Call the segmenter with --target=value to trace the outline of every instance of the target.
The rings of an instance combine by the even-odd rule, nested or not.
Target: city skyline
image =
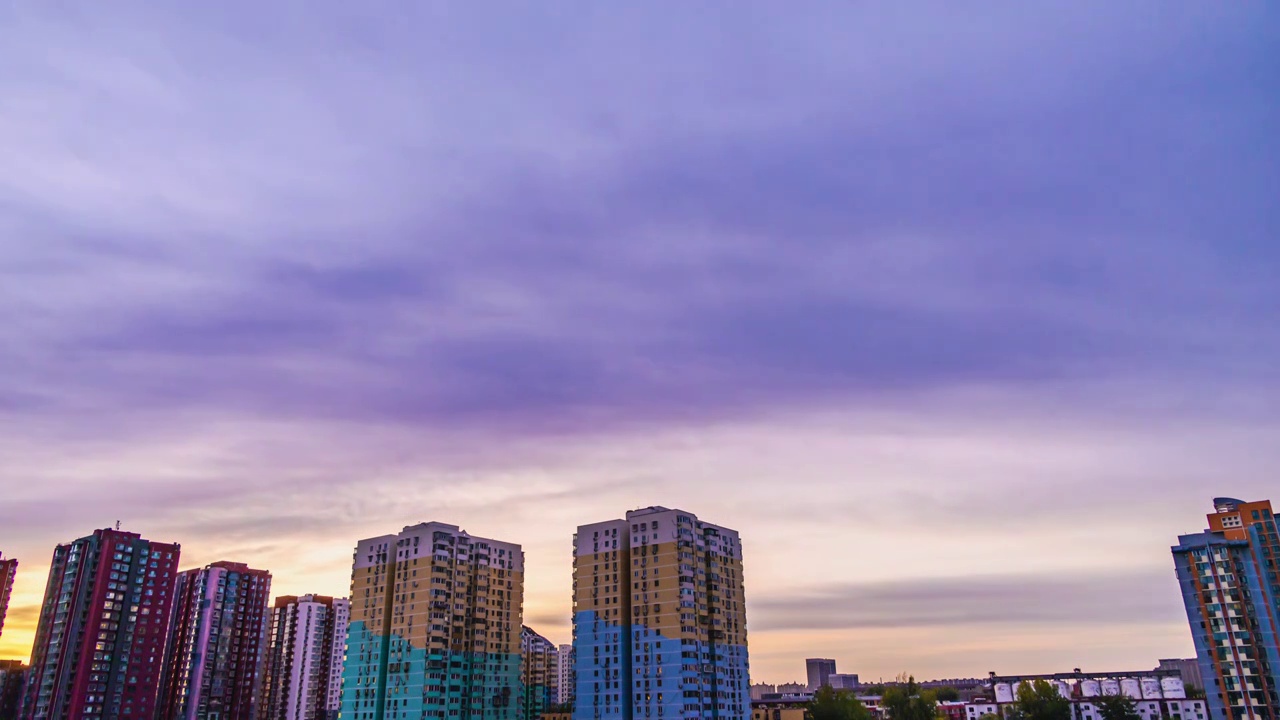
[[[557,644],[570,640],[573,528],[631,507],[683,507],[741,532],[753,680],[803,682],[805,657],[827,657],[863,679],[1131,667],[1193,654],[1169,544],[1199,526],[1207,497],[1267,498],[1280,465],[1280,330],[1278,326],[1280,74],[1272,72],[1280,10],[1268,4],[1063,3],[986,9],[860,4],[698,6],[661,2],[568,14],[540,5],[375,8],[321,0],[301,10],[235,1],[177,9],[127,2],[62,10],[30,2],[0,9],[3,154],[0,186],[0,552],[20,562],[0,643],[0,658],[28,658],[54,546],[113,525],[181,548],[181,571],[229,558],[271,571],[277,594],[347,595],[353,542],[433,518],[521,545],[525,553],[524,622]]]

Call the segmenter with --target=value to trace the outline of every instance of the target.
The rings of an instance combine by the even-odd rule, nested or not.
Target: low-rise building
[[[987,713],[1004,716],[1007,709],[1016,703],[1019,688],[1026,682],[1047,681],[1073,705],[1073,719],[1078,720],[1101,720],[1096,698],[1109,695],[1124,695],[1135,701],[1135,708],[1143,720],[1211,720],[1206,700],[1188,698],[1182,678],[1176,669],[1144,671],[1089,673],[1076,669],[1072,672],[1042,675],[990,676],[991,697],[967,704],[962,720],[976,720]]]
[[[855,690],[860,687],[859,675],[852,673],[834,673],[828,676],[828,682],[829,686],[835,689]]]
[[[764,699],[752,701],[752,709],[751,720],[806,720],[807,707],[813,696],[809,693],[800,693],[783,695],[777,693],[767,694]]]

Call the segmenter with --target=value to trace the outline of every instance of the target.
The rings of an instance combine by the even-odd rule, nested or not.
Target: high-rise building
[[[101,717],[108,720],[154,720],[181,546],[148,541],[133,533],[105,529],[55,548],[37,629],[21,717],[25,720],[58,720]]]
[[[4,625],[18,563],[16,559],[5,559],[2,552],[0,552],[0,637],[3,633]]]
[[[538,720],[556,701],[559,663],[558,659],[559,651],[554,643],[527,627],[521,629],[521,650],[522,658],[521,681],[522,689],[522,706],[521,713],[525,720]]]
[[[176,583],[174,617],[167,650],[160,702],[159,720],[213,720],[254,717],[256,697],[260,687],[271,579],[270,573],[233,562],[218,562],[179,573]]]
[[[807,689],[811,691],[830,685],[829,676],[836,673],[836,661],[833,659],[811,658],[806,660],[807,680]]]
[[[404,528],[399,534],[360,540],[354,550],[351,589],[351,614],[343,679],[341,716],[345,720],[417,720],[421,718],[445,718],[449,720],[516,720],[519,712],[524,553],[519,545],[471,536],[455,526],[432,522]]]
[[[346,599],[315,595],[277,597],[271,614],[267,654],[263,675],[263,691],[258,714],[259,720],[336,720],[341,702],[341,685],[346,636],[349,619],[349,603]]]
[[[745,720],[751,716],[741,545],[738,532],[698,520],[692,513],[651,506],[627,513],[626,518],[581,526],[574,537],[574,576],[575,720],[652,720],[710,718]]]
[[[0,660],[0,719],[17,717],[21,704],[24,684],[29,670],[28,666],[17,660]]]
[[[1280,715],[1280,649],[1276,646],[1280,633],[1280,574],[1280,543],[1270,501],[1246,502],[1230,498],[1214,499],[1215,512],[1208,515],[1209,528],[1201,533],[1181,536],[1172,551],[1212,718],[1226,720],[1277,720]]]
[[[557,697],[556,702],[562,705],[574,703],[574,676],[573,672],[574,662],[573,644],[562,644],[558,646],[557,664]]]

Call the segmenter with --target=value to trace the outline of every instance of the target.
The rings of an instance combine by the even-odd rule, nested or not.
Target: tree
[[[914,677],[908,676],[905,684],[887,688],[882,696],[881,705],[887,713],[890,720],[934,720],[936,713],[936,700],[932,692],[922,691],[915,681]]]
[[[960,698],[960,692],[954,687],[945,686],[934,689],[934,694],[938,702],[949,701],[958,701]]]
[[[870,712],[861,702],[852,691],[834,689],[828,686],[824,686],[815,693],[814,697],[807,705],[809,720],[873,720]]]
[[[1023,682],[1019,687],[1016,700],[1013,708],[1019,718],[1026,720],[1071,720],[1072,715],[1070,701],[1062,696],[1054,685],[1044,680],[1035,680],[1031,682]]]
[[[1143,720],[1137,709],[1135,700],[1124,694],[1116,694],[1114,695],[1106,695],[1093,699],[1093,703],[1097,709],[1102,720]]]

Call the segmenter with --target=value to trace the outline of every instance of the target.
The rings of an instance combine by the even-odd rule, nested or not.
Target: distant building
[[[17,717],[22,700],[24,684],[29,670],[28,666],[17,660],[0,660],[0,719]]]
[[[1180,536],[1172,551],[1207,701],[1213,717],[1228,720],[1280,717],[1280,652],[1276,638],[1280,636],[1280,571],[1276,564],[1280,554],[1280,538],[1270,501],[1246,502],[1230,498],[1215,498],[1214,513],[1207,516],[1209,528],[1201,533]]]
[[[109,717],[115,720],[154,720],[173,600],[173,587],[181,548],[176,544],[150,542],[133,533],[105,529],[55,548],[37,630],[20,718],[27,720]]]
[[[347,628],[350,612],[348,599],[317,595],[277,597],[272,608],[263,678],[263,690],[258,720],[336,720],[341,702],[341,685]]]
[[[793,694],[804,693],[807,689],[805,685],[800,683],[783,683],[776,686],[776,692],[779,694]]]
[[[579,526],[574,538],[574,631],[576,687],[575,720],[678,720],[682,718],[714,718],[718,720],[746,720],[750,714],[746,621],[741,541],[736,531],[700,520],[691,513],[656,506],[628,512],[626,518]]]
[[[550,710],[556,698],[559,667],[558,656],[559,652],[555,644],[526,626],[521,629],[521,667],[522,715],[525,720],[537,720]]]
[[[2,552],[0,552],[0,636],[3,635],[4,625],[18,564],[16,559],[5,559]]]
[[[572,704],[574,700],[574,677],[573,673],[574,661],[574,649],[572,644],[561,644],[558,648],[557,664],[557,697],[556,702],[562,705]]]
[[[775,685],[764,683],[757,683],[750,686],[750,696],[753,701],[761,700],[764,696],[777,693],[777,689]]]
[[[965,720],[976,720],[994,705],[1000,710],[996,714],[1003,715],[1002,708],[1015,703],[1021,684],[1041,680],[1048,682],[1065,698],[1073,704],[1073,717],[1077,720],[1101,720],[1096,698],[1106,695],[1125,695],[1134,700],[1136,709],[1143,720],[1218,720],[1216,715],[1211,718],[1205,700],[1187,698],[1182,678],[1174,671],[1161,670],[1120,672],[1087,673],[1076,670],[1069,673],[1036,675],[997,676],[993,672],[990,677],[993,700],[969,703],[966,708]]]
[[[521,677],[520,640],[523,614],[524,552],[517,544],[473,536],[454,525],[430,522],[403,528],[399,533],[360,540],[354,550],[351,583],[351,614],[343,679],[341,718],[355,720],[370,718],[390,720],[518,720],[520,705]]]
[[[859,674],[837,673],[832,673],[828,678],[828,685],[836,689],[851,690],[856,690],[860,687]]]
[[[160,700],[159,720],[208,720],[255,717],[265,650],[271,582],[270,572],[249,568],[246,564],[224,561],[178,573],[175,594],[174,620],[165,659],[165,671]]]
[[[1194,658],[1188,659],[1161,659],[1156,670],[1165,671],[1174,671],[1179,673],[1185,686],[1204,690],[1204,685],[1198,660]]]
[[[806,660],[807,680],[807,689],[813,691],[829,685],[829,676],[836,673],[836,661],[832,659],[811,658]]]

